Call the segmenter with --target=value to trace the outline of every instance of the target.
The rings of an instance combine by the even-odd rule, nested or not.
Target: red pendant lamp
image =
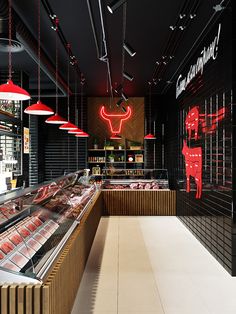
[[[87,138],[89,137],[89,134],[85,132],[80,133],[82,134],[77,134],[75,135],[76,137]]]
[[[18,101],[29,100],[30,96],[28,92],[22,88],[17,85],[14,84],[12,80],[12,53],[11,49],[12,43],[12,15],[11,0],[8,0],[9,4],[9,48],[8,61],[9,79],[6,84],[4,84],[0,85],[0,99],[3,100],[14,101]]]
[[[70,78],[69,76],[70,72],[69,65],[70,67],[70,62],[69,58],[70,58],[69,54],[70,44],[67,44],[68,53],[68,57],[67,74],[67,100],[68,118],[68,122],[64,124],[62,124],[59,128],[59,129],[64,130],[76,130],[77,128],[77,126],[69,121],[70,117],[70,92],[69,88]]]
[[[149,132],[146,136],[145,134],[144,138],[146,140],[156,140],[156,136],[151,133],[151,84],[150,82],[149,87],[149,130],[150,134]]]
[[[41,81],[41,76],[40,78],[41,72],[41,42],[40,15],[40,5],[41,1],[39,0],[38,1],[38,100],[36,103],[29,106],[23,111],[26,113],[32,115],[50,115],[54,113],[54,111],[49,107],[42,103],[40,99],[41,93],[41,87],[40,85]]]
[[[79,134],[83,134],[84,133],[81,129],[77,128],[78,129],[70,130],[69,129],[68,134],[74,134],[72,135]]]
[[[81,78],[81,103],[80,101],[81,109],[81,129],[83,129],[83,86],[85,82],[84,78],[82,76]],[[82,131],[83,133],[76,134],[75,136],[79,138],[88,138],[89,136],[89,134],[83,131]]]
[[[55,29],[56,47],[56,113],[52,116],[48,118],[47,118],[45,122],[49,124],[64,124],[68,121],[65,118],[61,117],[58,113],[58,30],[59,20],[57,17],[55,20],[55,26],[54,31]]]
[[[113,134],[110,138],[110,139],[115,140],[120,140],[121,138],[121,136],[117,134]]]

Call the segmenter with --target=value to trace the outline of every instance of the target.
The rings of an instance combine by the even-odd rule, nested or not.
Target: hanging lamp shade
[[[69,129],[68,134],[75,134],[73,135],[78,134],[83,134],[84,133],[81,129],[77,128],[77,129],[70,130]]]
[[[29,100],[30,98],[30,96],[28,92],[22,88],[17,85],[14,84],[12,80],[7,80],[9,81],[5,84],[1,84],[0,87],[0,98],[1,100],[18,101]]]
[[[68,122],[64,124],[59,127],[59,129],[64,130],[76,130],[77,128],[78,127],[70,122]]]
[[[45,122],[51,124],[63,124],[67,123],[67,120],[56,113],[57,114],[55,114],[52,116],[48,118],[47,118]]]
[[[24,111],[25,113],[33,115],[49,115],[54,114],[54,111],[49,107],[44,104],[39,100],[38,99],[37,103],[31,105],[27,107]]]
[[[115,140],[120,140],[121,138],[121,136],[117,134],[113,134],[110,138],[110,139]]]
[[[77,134],[74,136],[79,137],[85,137],[83,138],[89,137],[89,134],[85,132],[81,133],[83,134]]]
[[[151,133],[147,134],[145,137],[144,135],[144,139],[149,140],[154,140],[157,138],[152,134]]]

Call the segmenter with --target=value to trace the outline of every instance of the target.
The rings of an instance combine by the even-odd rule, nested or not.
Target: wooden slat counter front
[[[104,209],[103,213],[106,215],[133,216],[176,216],[176,191],[168,190],[129,190],[131,189],[123,190],[108,190],[103,189],[102,195],[103,193]]]

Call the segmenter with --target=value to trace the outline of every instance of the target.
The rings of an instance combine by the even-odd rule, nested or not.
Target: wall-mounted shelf
[[[99,149],[88,149],[88,165],[90,165],[91,173],[92,173],[94,165],[99,165],[101,169],[101,173],[104,168],[107,168],[111,166],[112,166],[117,169],[128,169],[126,168],[141,169],[141,171],[144,167],[144,161],[140,161],[136,162],[135,160],[135,156],[138,155],[142,155],[142,160],[144,157],[144,149],[119,149],[115,148],[111,150],[112,149],[101,149],[97,148]],[[134,161],[130,162],[128,159],[129,155],[133,155]],[[114,155],[114,161],[109,161],[109,155]],[[100,161],[96,161],[96,159],[99,160],[100,158]],[[94,169],[95,172],[98,169]]]

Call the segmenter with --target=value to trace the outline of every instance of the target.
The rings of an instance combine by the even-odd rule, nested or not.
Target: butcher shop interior
[[[67,0],[0,0],[0,314],[26,313],[31,314],[125,314],[130,313],[187,314],[236,314],[235,292],[236,288],[236,145],[235,58],[236,48],[235,2],[231,0]]]

